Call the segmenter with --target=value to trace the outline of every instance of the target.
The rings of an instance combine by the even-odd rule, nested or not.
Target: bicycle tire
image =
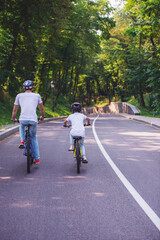
[[[80,146],[78,142],[76,145],[76,153],[77,167],[77,172],[79,175],[80,171],[81,159],[80,149]]]
[[[30,145],[30,141],[27,141],[27,172],[30,173],[31,161],[31,152]]]

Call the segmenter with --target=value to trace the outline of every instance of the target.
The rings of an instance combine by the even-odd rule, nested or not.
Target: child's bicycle
[[[74,158],[76,158],[77,168],[77,173],[79,174],[80,173],[80,169],[82,160],[82,153],[80,147],[79,140],[83,137],[79,136],[75,136],[73,137],[74,141]]]
[[[81,164],[83,160],[82,158],[82,154],[79,141],[82,137],[80,136],[75,136],[73,137],[74,141],[74,147],[73,152],[74,154],[74,158],[76,158],[77,169],[77,173],[80,174],[80,170]],[[85,126],[89,126],[90,124],[88,125],[83,125]],[[69,127],[72,125],[67,126]],[[66,127],[65,124],[64,127]]]

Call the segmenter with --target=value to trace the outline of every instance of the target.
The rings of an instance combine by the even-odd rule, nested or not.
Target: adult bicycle
[[[34,152],[33,150],[33,146],[31,140],[30,131],[30,127],[33,125],[29,124],[25,124],[24,127],[25,125],[25,138],[24,143],[25,141],[24,148],[24,154],[27,158],[27,173],[30,173],[31,167],[34,163],[35,165],[35,162],[33,152]],[[19,122],[19,120],[16,120],[16,122]],[[40,120],[38,117],[38,121]]]
[[[26,124],[25,127],[25,144],[24,151],[24,155],[27,156],[27,172],[30,173],[31,166],[35,163],[34,161],[33,152],[33,148],[31,140],[30,131],[31,124]]]

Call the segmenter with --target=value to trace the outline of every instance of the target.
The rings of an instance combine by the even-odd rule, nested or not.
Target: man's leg
[[[25,127],[23,123],[24,123],[24,121],[20,121],[20,124],[19,129],[21,142],[20,143],[19,148],[22,149],[24,148],[25,132]]]
[[[32,121],[30,121],[29,124],[31,124],[30,131],[31,140],[33,148],[33,155],[35,160],[39,160],[40,159],[39,148],[37,139],[36,135],[37,131],[37,123]]]

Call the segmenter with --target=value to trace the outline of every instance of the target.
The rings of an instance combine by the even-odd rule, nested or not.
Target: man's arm
[[[14,104],[13,110],[12,113],[12,121],[14,121],[15,123],[16,119],[15,119],[19,106],[19,105]]]
[[[44,119],[45,115],[43,104],[44,103],[41,103],[38,105],[41,112],[40,120],[42,121]]]

